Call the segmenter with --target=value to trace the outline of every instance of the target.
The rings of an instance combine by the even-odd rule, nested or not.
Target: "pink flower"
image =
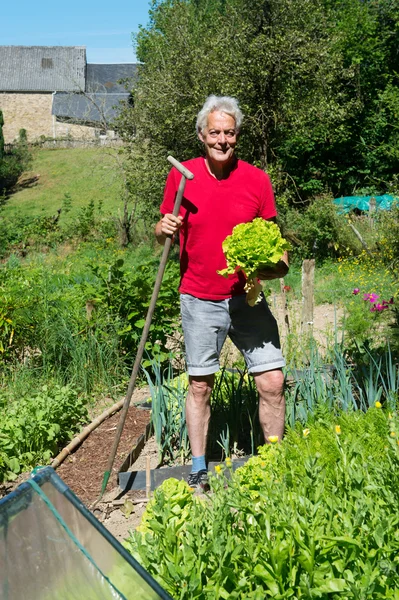
[[[360,289],[358,288],[354,288],[352,294],[355,295],[356,295],[360,293]]]
[[[379,304],[372,304],[374,305],[370,307],[370,311],[373,312],[377,311],[380,312],[388,308],[388,305],[383,303],[384,304],[377,303]]]
[[[363,295],[364,302],[365,301],[369,301],[370,303],[374,303],[379,297],[380,296],[374,293],[368,294],[367,293]]]

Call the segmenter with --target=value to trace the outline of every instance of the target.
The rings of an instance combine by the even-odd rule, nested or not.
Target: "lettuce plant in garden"
[[[211,481],[212,493],[204,497],[193,496],[183,482],[168,481],[157,490],[146,511],[143,530],[133,532],[125,545],[175,599],[239,599],[292,598],[397,599],[399,595],[399,515],[397,509],[399,498],[399,421],[396,413],[387,414],[378,403],[366,413],[353,412],[312,422],[308,427],[291,429],[282,444],[272,444],[259,449],[259,453],[233,474],[230,460],[220,466]]]
[[[281,236],[279,227],[271,221],[266,221],[261,218],[256,218],[252,222],[240,224],[234,227],[231,235],[227,236],[222,245],[228,267],[217,272],[224,277],[242,270],[247,278],[247,302],[251,305],[255,304],[262,287],[257,280],[257,273],[266,268],[275,266],[283,256],[284,251],[289,250],[291,245]]]

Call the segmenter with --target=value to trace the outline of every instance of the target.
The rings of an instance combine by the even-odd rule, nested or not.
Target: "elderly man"
[[[179,216],[172,216],[174,202],[181,176],[174,167],[169,173],[160,210],[163,216],[156,225],[155,234],[160,243],[179,232],[181,276],[180,286],[181,310],[189,383],[186,405],[186,419],[192,454],[193,466],[187,482],[193,487],[207,488],[207,470],[205,456],[210,415],[210,398],[216,373],[219,369],[219,356],[227,335],[244,356],[249,373],[253,375],[259,395],[259,417],[266,443],[271,436],[283,437],[285,409],[282,368],[285,364],[281,351],[277,325],[264,298],[252,308],[245,301],[245,278],[242,272],[225,278],[216,273],[227,266],[221,244],[236,224],[252,221],[256,216],[272,221],[276,215],[273,190],[268,176],[261,170],[236,158],[235,151],[243,116],[236,100],[230,97],[209,96],[197,117],[197,134],[204,145],[205,157],[196,158],[183,163],[194,175],[194,179],[187,182]],[[288,272],[288,260],[285,254],[276,267],[261,273],[262,280],[282,277]]]

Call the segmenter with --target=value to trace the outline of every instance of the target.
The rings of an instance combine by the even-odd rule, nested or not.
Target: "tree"
[[[136,39],[137,55],[141,62],[138,81],[133,93],[134,105],[125,111],[120,122],[130,157],[130,177],[132,193],[147,199],[154,211],[160,200],[164,178],[168,168],[165,158],[170,152],[181,161],[199,153],[200,148],[195,131],[196,113],[209,93],[234,95],[238,98],[246,116],[243,135],[239,149],[240,156],[264,168],[277,166],[283,170],[287,158],[300,164],[292,149],[298,142],[299,131],[302,136],[301,144],[310,152],[316,142],[320,144],[339,127],[346,115],[341,96],[330,94],[343,68],[331,50],[332,42],[324,8],[319,0],[175,0],[157,1],[152,2],[150,26],[141,29]],[[302,177],[297,184],[303,194],[308,193]],[[315,120],[321,123],[320,130],[313,128]]]
[[[30,155],[25,144],[20,143],[10,152],[6,154],[4,150],[4,140],[2,128],[4,124],[3,112],[0,109],[0,196],[4,197],[6,193],[16,182],[23,171],[28,165],[30,161]]]
[[[328,0],[152,0],[149,26],[141,29],[135,39],[137,55],[140,61],[139,78],[133,93],[133,106],[128,106],[121,117],[119,126],[126,143],[129,168],[128,178],[131,194],[143,202],[142,218],[156,220],[165,177],[169,167],[165,157],[170,153],[182,161],[198,154],[201,149],[195,133],[195,115],[209,93],[228,94],[238,98],[246,117],[238,150],[240,157],[270,171],[279,203],[302,202],[325,191],[338,195],[349,193],[364,183],[374,168],[376,177],[389,178],[396,167],[396,133],[393,126],[397,97],[395,74],[398,21],[394,7],[399,0],[377,0],[373,3],[356,0],[343,0],[339,3]]]

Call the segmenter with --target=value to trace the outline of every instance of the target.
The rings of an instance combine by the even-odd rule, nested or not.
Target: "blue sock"
[[[204,455],[196,457],[192,456],[192,466],[191,473],[196,473],[202,470],[206,470],[206,468],[205,455]]]

